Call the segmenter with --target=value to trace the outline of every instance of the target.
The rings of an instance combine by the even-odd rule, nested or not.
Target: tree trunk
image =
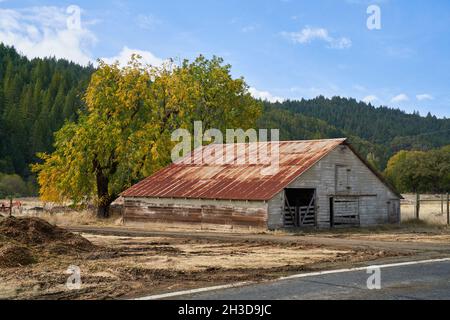
[[[110,204],[99,204],[97,208],[97,217],[101,219],[108,218],[109,216],[109,212]]]
[[[96,178],[98,203],[97,212],[98,218],[108,218],[110,215],[109,209],[111,204],[117,196],[114,194],[110,194],[109,189],[109,177],[113,175],[117,170],[119,163],[113,159],[115,159],[115,154],[113,150],[108,161],[109,165],[105,167],[102,167],[98,160],[96,154],[93,160],[93,167]],[[108,173],[106,175],[104,170]]]
[[[96,173],[97,191],[98,201],[97,214],[98,218],[109,218],[109,211],[110,205],[115,199],[109,194],[108,189],[109,179],[103,174],[101,170],[97,170]]]

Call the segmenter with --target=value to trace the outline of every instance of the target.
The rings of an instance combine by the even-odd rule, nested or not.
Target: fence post
[[[449,209],[450,203],[450,196],[448,191],[447,193],[447,225],[450,225],[450,207]]]
[[[444,194],[441,194],[441,198],[440,196],[441,200],[441,214],[445,213],[444,212]]]
[[[10,202],[9,213],[9,217],[12,217],[12,211],[13,199],[14,198],[10,197]]]
[[[416,193],[416,219],[419,220],[420,218],[420,194],[418,193]]]

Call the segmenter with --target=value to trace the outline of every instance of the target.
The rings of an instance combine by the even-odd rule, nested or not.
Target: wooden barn
[[[157,222],[162,223],[190,224],[200,228],[249,228],[272,229],[295,227],[313,227],[324,228],[348,226],[369,226],[388,223],[398,223],[400,219],[400,203],[401,195],[386,182],[381,175],[368,164],[352,147],[345,139],[329,139],[325,140],[291,141],[282,141],[278,143],[279,155],[279,169],[273,175],[262,175],[261,170],[265,164],[238,164],[231,160],[223,164],[197,164],[176,162],[140,182],[123,192],[124,202],[124,221],[128,224],[137,224]],[[251,144],[244,144],[247,156],[252,158]],[[235,148],[234,144],[223,144],[223,148]],[[213,144],[202,148],[211,148]]]

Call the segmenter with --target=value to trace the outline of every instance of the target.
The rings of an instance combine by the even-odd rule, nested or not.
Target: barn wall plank
[[[133,224],[138,223],[186,223],[191,225],[206,226],[210,227],[219,226],[221,228],[229,224],[230,228],[237,227],[267,229],[267,203],[263,201],[239,201],[188,199],[148,198],[132,198],[126,197],[124,200],[124,217],[125,223]]]

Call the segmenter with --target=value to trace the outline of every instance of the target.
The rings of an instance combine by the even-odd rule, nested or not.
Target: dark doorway
[[[285,190],[284,220],[284,227],[312,227],[316,226],[315,190],[315,189],[290,188]]]

